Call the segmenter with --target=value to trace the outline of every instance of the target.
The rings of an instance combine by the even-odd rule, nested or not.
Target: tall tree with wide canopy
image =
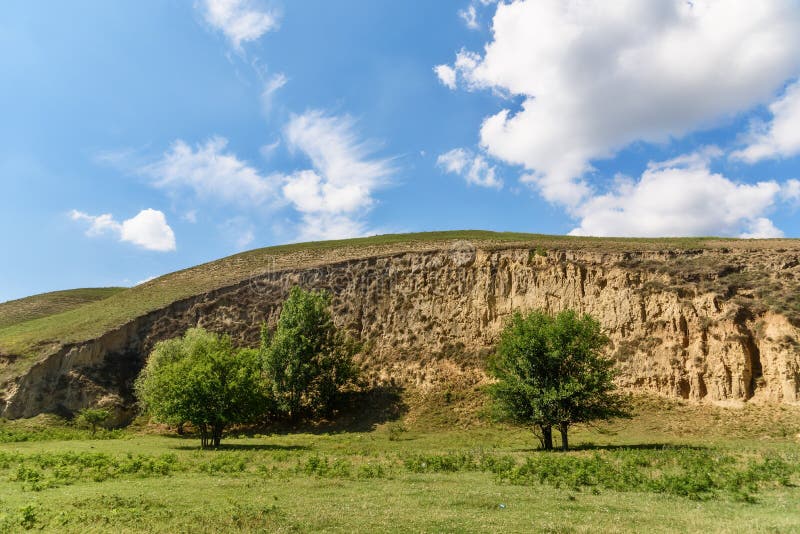
[[[183,337],[160,342],[154,348],[145,367],[135,383],[135,390],[141,406],[155,421],[177,425],[189,422],[200,431],[202,448],[219,447],[224,429],[230,425],[250,422],[264,415],[269,403],[269,391],[264,380],[259,352],[251,349],[234,349],[229,336],[219,336],[199,328],[187,330]]]
[[[507,419],[523,424],[531,424],[539,432],[543,448],[549,450],[553,448],[552,430],[555,426],[560,431],[563,450],[568,450],[568,430],[572,424],[629,416],[628,402],[625,396],[617,392],[613,380],[615,376],[614,361],[602,352],[609,341],[598,321],[588,315],[579,315],[570,309],[553,316],[537,311],[524,315],[516,313],[511,317],[501,336],[490,370],[497,381],[488,388],[501,414]]]

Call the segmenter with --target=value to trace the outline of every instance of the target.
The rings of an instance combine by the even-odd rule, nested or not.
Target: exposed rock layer
[[[482,375],[479,357],[491,350],[506,317],[515,310],[543,309],[555,312],[568,307],[592,314],[599,319],[613,341],[610,350],[621,366],[621,387],[696,400],[727,401],[766,400],[791,404],[800,401],[800,358],[798,328],[783,314],[773,312],[736,284],[707,284],[724,279],[729,268],[738,273],[748,270],[748,251],[604,253],[587,251],[534,251],[524,248],[485,250],[458,242],[446,250],[407,253],[263,274],[235,285],[186,299],[141,317],[94,340],[61,347],[7,386],[0,408],[3,417],[27,417],[43,412],[70,413],[83,407],[98,404],[116,407],[120,422],[133,415],[132,384],[153,344],[196,325],[231,334],[242,344],[256,344],[262,320],[273,324],[288,291],[295,283],[307,288],[326,288],[333,293],[336,320],[369,343],[366,359],[374,376],[424,385],[454,373],[441,370],[450,366],[478,381]],[[759,260],[772,274],[797,279],[797,252],[783,251]],[[676,278],[665,266],[699,258],[714,266],[727,265],[676,285]]]

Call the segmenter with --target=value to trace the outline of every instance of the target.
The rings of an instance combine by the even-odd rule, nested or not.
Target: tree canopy
[[[189,422],[200,431],[202,447],[219,446],[223,431],[228,425],[250,422],[265,413],[269,400],[269,393],[262,376],[262,367],[258,351],[250,349],[234,349],[229,336],[217,336],[198,327],[187,331],[183,337],[160,342],[155,346],[144,369],[135,383],[136,394],[143,408],[156,421],[176,425]]]
[[[330,309],[331,298],[329,293],[322,291],[307,291],[295,286],[284,304],[275,330],[271,335],[266,327],[262,327],[262,356],[267,377],[272,388],[272,393],[279,409],[295,420],[300,416],[331,412],[341,388],[354,381],[358,370],[352,358],[360,349],[356,342],[335,326]]]
[[[489,392],[503,416],[518,423],[534,425],[541,435],[542,444],[545,449],[552,449],[552,428],[557,427],[561,434],[563,450],[568,450],[568,429],[571,424],[628,416],[627,398],[616,391],[614,361],[602,353],[609,340],[602,331],[599,322],[588,315],[579,315],[570,309],[553,316],[537,311],[524,315],[517,313],[513,315],[502,333],[490,370],[497,381],[489,387]]]

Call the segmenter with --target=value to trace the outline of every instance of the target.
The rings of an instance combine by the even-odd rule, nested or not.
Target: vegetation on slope
[[[57,314],[80,307],[88,303],[102,300],[127,289],[123,287],[109,287],[105,288],[84,288],[51,292],[0,303],[0,329],[21,323]]]

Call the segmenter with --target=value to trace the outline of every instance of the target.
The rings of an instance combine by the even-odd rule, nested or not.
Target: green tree
[[[297,420],[300,416],[331,412],[342,388],[356,380],[358,371],[353,359],[360,346],[345,333],[335,326],[330,309],[331,303],[330,294],[324,291],[307,291],[295,286],[284,303],[275,331],[271,336],[266,326],[262,327],[262,354],[264,365],[278,408],[292,420]]]
[[[234,349],[229,336],[219,336],[199,328],[187,330],[183,337],[160,342],[154,348],[145,367],[135,383],[136,394],[142,407],[154,420],[173,425],[189,422],[200,431],[202,448],[219,447],[224,429],[230,425],[250,422],[262,416],[269,405],[269,391],[265,384],[258,350],[249,349]]]
[[[110,416],[110,411],[106,409],[92,408],[81,409],[78,415],[80,420],[90,427],[93,437],[96,433],[97,427],[106,423]]]
[[[573,311],[567,309],[554,317],[538,311],[525,315],[515,313],[503,331],[490,370],[497,381],[488,389],[503,417],[522,424],[532,424],[539,434],[544,449],[553,449],[552,430],[554,426],[560,431],[563,450],[568,450],[568,429],[573,424],[629,416],[628,399],[617,391],[613,380],[616,374],[613,360],[602,353],[609,340],[602,331],[599,323],[589,315],[580,316]]]

